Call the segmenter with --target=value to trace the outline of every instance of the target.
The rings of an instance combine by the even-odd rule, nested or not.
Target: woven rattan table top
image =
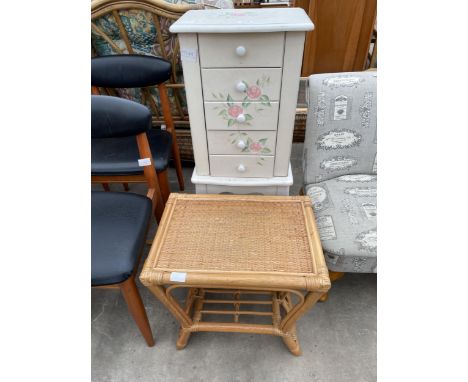
[[[297,287],[298,283],[307,290],[317,286],[317,280],[328,276],[309,197],[305,196],[200,195],[171,193],[168,201],[151,249],[142,273],[142,279],[155,284],[177,283],[171,275],[174,272],[181,273],[185,283],[216,283],[216,280],[229,281],[239,286],[245,284],[262,286],[274,279],[281,279],[284,286]]]

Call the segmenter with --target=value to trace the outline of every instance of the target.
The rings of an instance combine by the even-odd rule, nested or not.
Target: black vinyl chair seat
[[[138,160],[139,156],[138,147],[135,137],[126,137],[124,138],[106,138],[92,139],[91,149],[92,147],[91,169],[92,175],[132,175],[143,174],[143,167],[138,166]],[[166,170],[170,157],[172,140],[172,136],[168,131],[153,129],[147,133],[148,139],[156,170],[158,172]]]
[[[108,56],[100,56],[92,58],[91,63],[91,86],[114,88],[138,88],[157,85],[167,81],[171,75],[171,63],[158,57],[141,55],[112,55]]]
[[[94,286],[119,283],[124,281],[130,277],[145,243],[146,234],[152,210],[151,200],[145,196],[131,193],[107,192],[91,192],[91,284]]]

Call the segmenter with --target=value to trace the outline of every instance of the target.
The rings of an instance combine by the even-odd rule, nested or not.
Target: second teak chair
[[[152,128],[148,133],[148,137],[164,204],[170,193],[167,169],[169,162],[171,151],[175,166],[180,190],[184,190],[184,183],[182,167],[175,129],[170,110],[169,98],[164,84],[171,76],[171,64],[166,60],[152,56],[134,55],[113,55],[92,58],[91,76],[92,94],[99,94],[99,88],[142,88],[157,85],[159,92],[163,115],[166,125],[166,130]],[[126,183],[145,183],[143,169],[134,158],[138,155],[138,148],[134,139],[125,139],[106,138],[106,139],[92,139],[92,183],[103,183],[106,190],[108,190],[108,183],[123,183],[126,187]]]
[[[143,251],[152,212],[159,220],[162,214],[162,199],[147,137],[151,127],[151,114],[148,109],[137,103],[115,97],[101,96],[91,96],[91,134],[93,139],[133,140],[138,150],[134,160],[147,160],[147,165],[143,167],[145,180],[148,184],[147,196],[132,193],[118,192],[91,192],[91,283],[93,288],[117,289],[121,291],[129,310],[148,346],[154,346],[154,341],[151,329],[142,300],[135,282],[138,267]]]

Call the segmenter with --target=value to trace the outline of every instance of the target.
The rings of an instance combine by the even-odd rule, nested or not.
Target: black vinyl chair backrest
[[[99,96],[91,95],[91,134],[92,138],[105,138],[118,137],[135,136],[141,133],[150,131],[151,126],[151,113],[148,108],[138,103],[128,100],[116,97],[106,96]]]
[[[171,63],[163,59],[157,57],[140,55],[111,55],[109,56],[100,56],[92,58],[91,63],[91,85],[96,87],[119,88],[138,88],[157,85],[166,81],[171,77]]]

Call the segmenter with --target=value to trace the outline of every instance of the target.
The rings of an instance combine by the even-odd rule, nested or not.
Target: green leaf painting
[[[216,114],[227,122],[227,127],[232,127],[236,126],[241,127],[248,127],[253,125],[249,122],[255,119],[255,115],[251,112],[247,112],[253,104],[255,112],[261,112],[265,110],[264,106],[272,107],[271,106],[269,95],[263,94],[263,86],[269,83],[270,80],[268,76],[263,75],[263,76],[255,81],[256,85],[249,86],[247,82],[243,80],[241,81],[247,89],[243,92],[246,93],[241,102],[236,102],[229,92],[226,96],[221,93],[220,92],[218,97],[215,93],[212,93],[213,98],[218,101],[225,100],[224,102],[219,105],[213,107],[213,110],[217,110],[221,107],[222,109]],[[240,115],[245,117],[243,121]],[[257,106],[262,105],[262,107]]]

